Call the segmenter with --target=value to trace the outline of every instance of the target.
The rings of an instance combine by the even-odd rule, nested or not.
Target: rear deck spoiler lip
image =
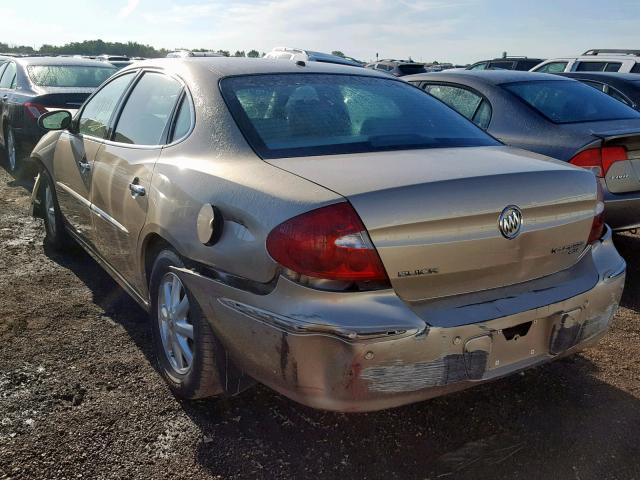
[[[601,132],[591,132],[593,136],[605,141],[609,141],[629,137],[640,137],[640,129],[635,129],[631,130],[628,129],[624,130],[616,130]]]

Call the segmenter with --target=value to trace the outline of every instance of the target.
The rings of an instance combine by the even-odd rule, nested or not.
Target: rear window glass
[[[118,70],[110,66],[82,66],[76,65],[72,66],[64,65],[32,65],[27,67],[29,76],[34,84],[45,87],[63,87],[94,88],[100,85]]]
[[[425,73],[426,71],[423,65],[399,65],[398,68],[400,72],[407,75],[412,74]]]
[[[639,113],[605,94],[589,86],[577,81],[555,81],[540,81],[522,82],[502,85],[503,87],[517,96],[554,123],[572,123],[623,119],[640,118]]]
[[[431,148],[500,145],[496,141],[452,109],[407,83],[395,80],[353,75],[307,74],[282,74],[278,75],[257,75],[225,78],[221,82],[222,93],[233,116],[254,150],[264,158],[269,158]]]

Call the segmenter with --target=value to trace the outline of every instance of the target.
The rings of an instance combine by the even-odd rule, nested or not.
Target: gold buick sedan
[[[626,269],[602,220],[603,202],[593,173],[529,152],[506,147],[440,101],[409,84],[372,70],[314,62],[224,58],[190,58],[143,61],[121,70],[98,89],[73,117],[66,111],[47,112],[38,121],[48,132],[30,155],[40,171],[33,194],[34,214],[44,218],[47,242],[60,249],[75,241],[88,251],[149,314],[159,371],[177,395],[187,398],[237,394],[256,380],[299,402],[317,408],[342,411],[371,411],[415,402],[489,381],[575,352],[596,341],[607,330],[621,296]]]

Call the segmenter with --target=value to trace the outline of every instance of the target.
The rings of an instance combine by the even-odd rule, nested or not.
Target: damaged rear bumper
[[[393,291],[346,293],[326,292],[308,289],[281,277],[272,293],[261,295],[238,289],[186,269],[175,269],[201,305],[215,332],[238,367],[257,380],[300,403],[317,408],[341,411],[372,411],[419,401],[462,389],[534,366],[577,351],[598,340],[607,330],[622,294],[625,275],[625,263],[614,248],[610,231],[588,254],[594,280],[587,290],[565,299],[497,318],[481,317],[488,310],[482,305],[478,306],[476,322],[452,326],[430,326],[428,316],[399,299]],[[474,313],[466,305],[465,316]],[[457,308],[451,307],[450,315],[456,315]]]

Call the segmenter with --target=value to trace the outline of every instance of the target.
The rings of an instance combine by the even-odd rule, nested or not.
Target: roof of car
[[[109,67],[110,65],[105,62],[90,59],[71,57],[39,57],[24,57],[14,58],[14,60],[22,65],[68,65],[91,66]]]
[[[169,69],[179,67],[190,69],[205,70],[211,71],[219,78],[238,75],[284,73],[322,73],[364,75],[390,79],[388,75],[383,73],[364,69],[360,67],[313,61],[305,62],[303,67],[298,62],[284,61],[276,59],[232,57],[188,57],[186,58],[163,58],[140,61],[121,70],[126,71],[142,67],[152,67]]]
[[[502,84],[527,81],[537,81],[566,80],[570,81],[570,79],[551,74],[522,71],[508,70],[486,70],[482,71],[466,70],[462,70],[448,71],[446,70],[442,72],[427,73],[412,75],[404,77],[405,81],[429,80],[452,81],[450,82],[462,81],[480,84],[498,85]]]

